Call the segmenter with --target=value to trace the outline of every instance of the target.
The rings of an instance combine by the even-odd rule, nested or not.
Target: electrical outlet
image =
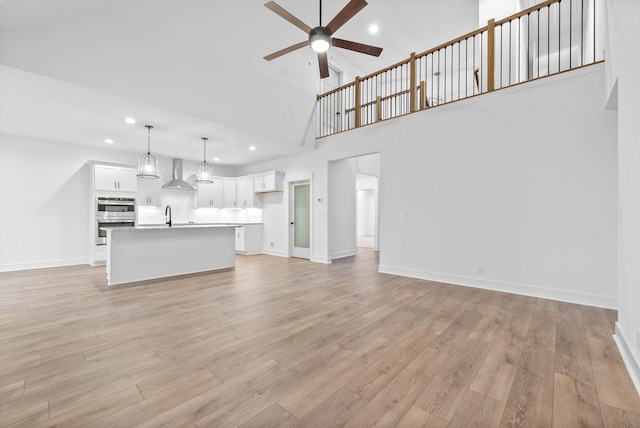
[[[270,242],[270,247],[274,248],[272,247],[274,247],[274,242]]]
[[[484,266],[480,265],[479,264],[476,268],[476,274],[479,275],[483,275],[484,273]]]

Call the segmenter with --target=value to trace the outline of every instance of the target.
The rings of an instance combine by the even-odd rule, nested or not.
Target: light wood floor
[[[378,274],[376,253],[370,250],[330,265],[266,256],[239,257],[236,270],[110,288],[104,285],[105,269],[82,266],[0,274],[0,427],[62,427],[227,427],[345,426],[352,427],[517,427],[603,427],[640,426],[640,403],[611,336],[616,315],[614,311],[514,295]]]

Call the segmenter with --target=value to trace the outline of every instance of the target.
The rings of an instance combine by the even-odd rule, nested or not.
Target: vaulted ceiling
[[[243,165],[313,149],[312,122],[315,94],[322,90],[315,57],[305,48],[268,63],[261,57],[307,38],[304,33],[263,6],[264,0],[0,0],[0,133],[103,147],[105,138],[114,140],[113,149],[140,152],[145,149],[147,123],[154,125],[151,149],[159,154],[197,160],[201,157],[201,136],[210,138],[209,153],[227,165]],[[400,0],[396,1],[370,0],[368,5],[337,32],[337,36],[385,48],[379,59],[332,48],[329,61],[344,71],[347,78],[375,71],[407,57],[411,51],[421,51],[478,27],[478,0]],[[312,27],[318,24],[318,0],[277,0],[280,5]],[[329,21],[349,0],[323,0],[323,24]],[[122,120],[129,115],[137,120],[137,125],[127,125]],[[375,23],[381,28],[377,34],[369,34],[368,27]],[[251,145],[258,147],[254,153],[246,149]]]

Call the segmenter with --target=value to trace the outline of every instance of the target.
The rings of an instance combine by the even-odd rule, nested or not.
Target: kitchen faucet
[[[167,223],[170,228],[172,226],[171,213],[171,209],[170,205],[167,205],[165,209],[165,217],[166,225]]]

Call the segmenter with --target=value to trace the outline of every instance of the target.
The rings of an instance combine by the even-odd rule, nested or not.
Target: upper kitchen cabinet
[[[162,187],[163,179],[151,179],[137,178],[138,184],[138,188],[136,200],[138,206],[153,206],[157,207],[161,205]]]
[[[223,183],[223,208],[238,208],[237,202],[236,187],[236,178],[224,178]]]
[[[276,192],[283,191],[283,178],[274,171],[258,176],[253,177],[253,191],[256,193],[263,193]]]
[[[113,192],[137,192],[137,182],[136,169],[116,166],[95,164],[93,165],[94,179],[94,190],[98,191]]]
[[[259,206],[259,202],[256,197],[254,190],[254,185],[253,178],[249,177],[245,178],[238,178],[236,182],[237,206],[239,208],[253,208]]]
[[[197,198],[197,208],[224,208],[224,179],[220,177],[213,177],[213,183],[198,183]]]

